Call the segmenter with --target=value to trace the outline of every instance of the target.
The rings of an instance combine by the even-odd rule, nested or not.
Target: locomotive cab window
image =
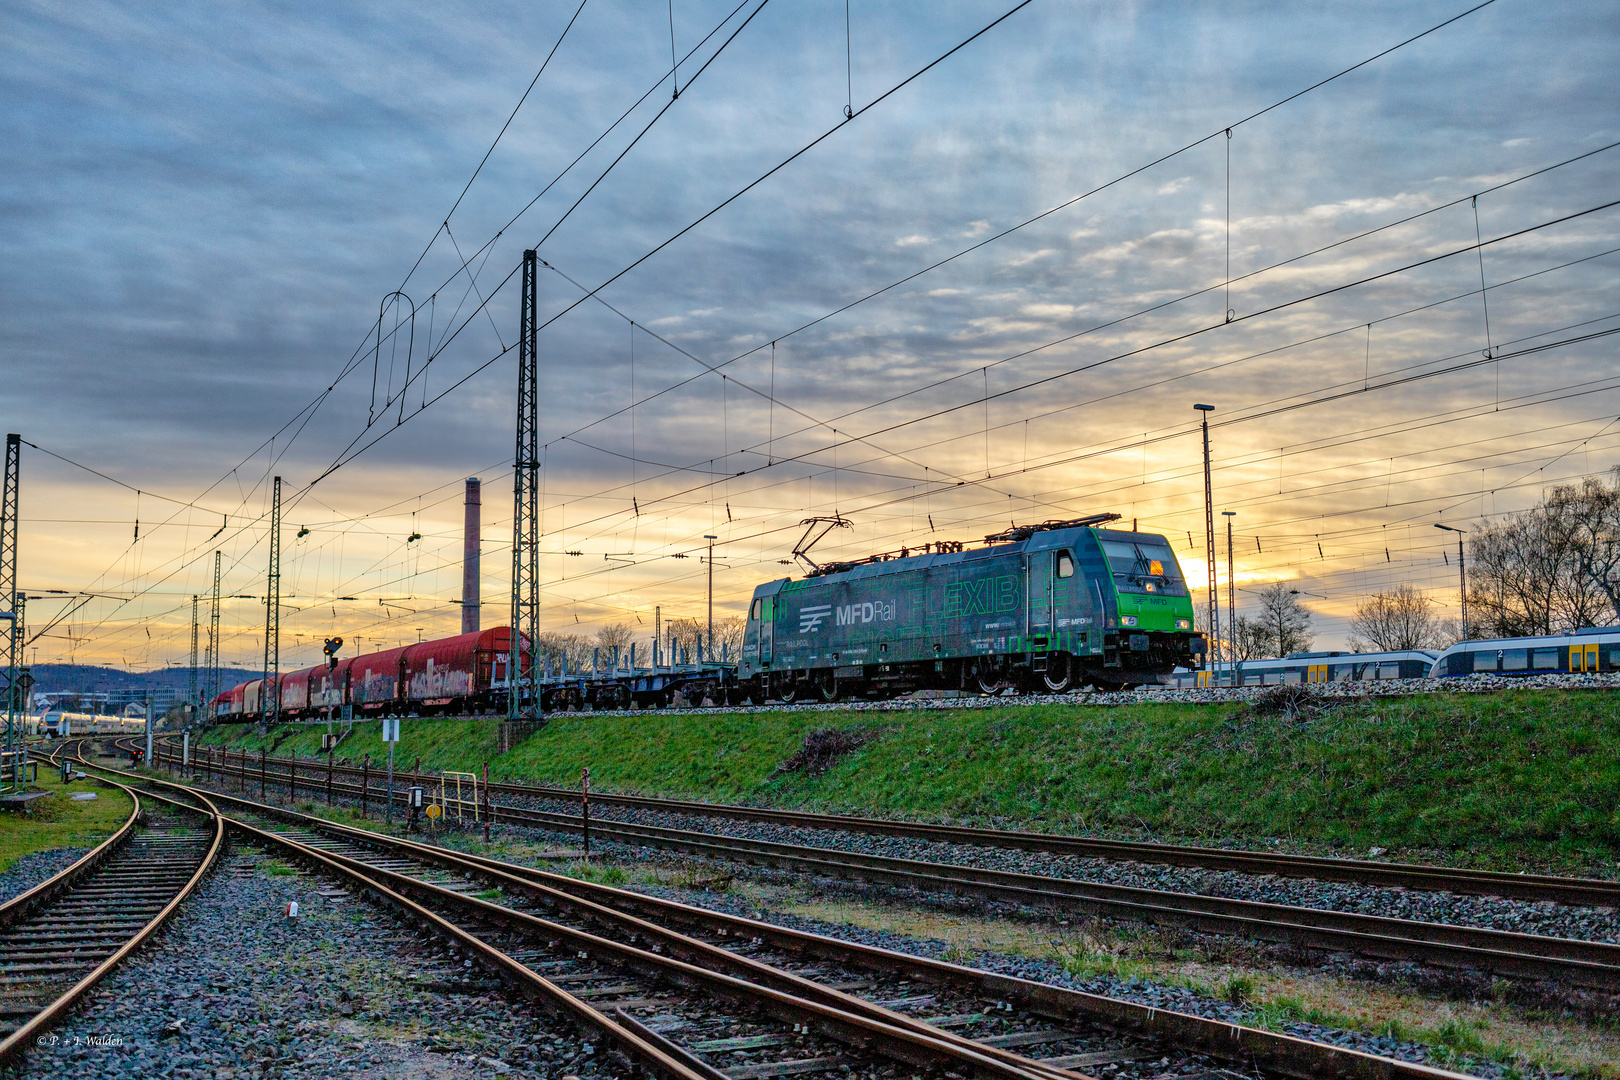
[[[761,618],[762,598],[755,598],[752,603],[749,619],[752,621],[757,621]]]
[[[1162,538],[1154,537],[1150,539],[1132,540],[1099,539],[1117,583],[1147,591],[1161,591],[1173,594],[1184,594],[1185,588],[1179,566],[1169,546]]]
[[[1058,553],[1056,564],[1057,578],[1071,578],[1074,573],[1074,564],[1072,556],[1067,551]]]

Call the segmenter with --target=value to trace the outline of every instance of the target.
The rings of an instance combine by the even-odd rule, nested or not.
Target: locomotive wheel
[[[1000,672],[981,670],[976,675],[977,685],[981,693],[990,696],[994,696],[998,694],[1009,685],[1007,681]]]
[[[799,696],[799,688],[797,683],[789,677],[784,679],[775,686],[775,697],[784,704],[793,704]]]
[[[1073,683],[1073,661],[1068,653],[1059,652],[1047,655],[1047,667],[1042,678],[1046,690],[1056,693],[1066,692]]]
[[[828,675],[817,683],[822,701],[830,703],[839,701],[844,695],[838,679],[834,676]]]

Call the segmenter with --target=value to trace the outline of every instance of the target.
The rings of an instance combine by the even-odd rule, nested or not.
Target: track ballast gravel
[[[34,887],[70,866],[91,849],[83,847],[52,849],[21,856],[0,875],[0,903],[4,903]]]
[[[24,1056],[17,1075],[30,1080],[79,1080],[86,1076],[201,1080],[324,1080],[336,1076],[384,1080],[478,1080],[596,1073],[596,1050],[575,1032],[501,995],[497,985],[434,940],[418,939],[407,927],[319,877],[266,875],[259,852],[237,848],[219,867],[148,947],[119,966],[70,1017]],[[296,899],[302,910],[297,920],[285,917],[286,904]]]
[[[692,830],[756,840],[1076,880],[1423,921],[1596,941],[1620,942],[1620,917],[1613,909],[1563,906],[1558,904],[1247,873],[1110,860],[830,830],[791,827],[596,803],[592,808],[592,819]],[[534,808],[577,815],[577,801],[534,802]]]
[[[946,942],[806,918],[760,907],[720,893],[639,886],[637,891],[790,928],[896,951],[957,963],[989,971],[1234,1024],[1255,1024],[1253,1009],[1215,999],[1186,988],[1106,975],[1080,977],[1072,975],[1057,963],[980,950],[965,959]],[[1428,1046],[1391,1037],[1338,1029],[1302,1022],[1293,1022],[1280,1026],[1285,1034],[1390,1058],[1442,1066]],[[1444,1067],[1495,1080],[1508,1076],[1502,1066],[1485,1060],[1446,1061]],[[1548,1073],[1543,1080],[1560,1080],[1563,1074]]]
[[[922,691],[887,700],[848,700],[832,703],[802,701],[788,704],[690,706],[649,710],[601,710],[593,715],[612,716],[800,711],[863,712],[953,710],[1032,705],[1069,705],[1122,706],[1148,704],[1202,704],[1246,702],[1277,691],[1278,684],[1263,686],[1187,688],[1149,687],[1120,691],[1074,690],[1056,694],[1037,693],[984,695],[952,691]],[[1322,701],[1388,698],[1430,693],[1491,693],[1517,689],[1620,690],[1620,672],[1602,672],[1516,676],[1482,673],[1456,677],[1342,681],[1300,685]]]

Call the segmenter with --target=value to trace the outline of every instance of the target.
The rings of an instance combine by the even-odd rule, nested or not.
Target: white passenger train
[[[39,724],[39,733],[48,738],[111,734],[122,735],[141,734],[145,732],[145,718],[126,718],[113,715],[76,713],[52,710],[45,713]]]
[[[1240,661],[1236,665],[1236,685],[1255,686],[1419,678],[1427,677],[1437,657],[1435,652],[1424,649],[1374,653],[1328,652],[1297,652],[1283,658]],[[1173,673],[1169,678],[1169,686],[1183,688],[1233,686],[1232,664],[1224,663],[1211,665],[1212,670]]]
[[[1455,644],[1439,655],[1429,673],[1434,677],[1457,677],[1480,673],[1514,676],[1531,676],[1548,674],[1610,672],[1620,670],[1620,625],[1582,629],[1562,635],[1466,641]]]

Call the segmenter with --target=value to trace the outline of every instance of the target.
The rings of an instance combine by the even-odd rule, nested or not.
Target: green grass
[[[51,791],[50,797],[35,802],[27,815],[14,811],[0,812],[0,873],[23,856],[45,850],[67,847],[93,847],[121,827],[132,811],[131,799],[120,790],[101,787],[87,779],[64,786],[60,782],[60,775],[41,765],[38,783],[30,783],[30,789]],[[77,792],[95,792],[98,799],[74,802],[65,795]]]
[[[555,716],[543,732],[497,758],[493,721],[405,720],[396,764],[403,773],[419,754],[425,768],[479,771],[487,760],[492,776],[577,787],[581,766],[590,766],[594,789],[1075,832],[1199,841],[1220,839],[1358,854],[1379,845],[1393,858],[1426,858],[1518,869],[1527,863],[1614,876],[1620,842],[1620,697],[1603,692],[1511,691],[1485,695],[1439,694],[1347,704],[1304,722],[1257,715],[1233,705],[1146,705],[1123,708],[1019,705],[958,711],[652,715],[637,717]],[[818,776],[774,772],[813,729],[826,726],[876,728],[880,736]],[[273,744],[311,756],[324,724],[257,735],[251,727],[217,728],[208,740],[253,748]],[[340,751],[354,761],[369,751],[374,769],[387,757],[376,723],[361,725]]]

